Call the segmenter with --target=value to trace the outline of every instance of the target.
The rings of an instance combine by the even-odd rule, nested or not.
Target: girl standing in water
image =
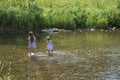
[[[52,41],[48,35],[47,38],[47,45],[48,55],[51,56],[52,56],[53,50],[53,45]]]
[[[30,55],[33,55],[35,54],[35,52],[36,46],[37,48],[36,42],[36,38],[33,33],[32,31],[29,32],[28,43],[28,47]],[[33,54],[33,53],[34,53],[34,54]]]

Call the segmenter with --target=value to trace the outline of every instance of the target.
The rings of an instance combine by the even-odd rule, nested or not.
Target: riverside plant
[[[10,68],[11,62],[6,63],[8,62],[4,62],[0,61],[0,72],[1,76],[0,74],[0,80],[16,80],[12,74],[11,76],[11,66]],[[6,73],[7,74],[2,74],[2,73]],[[9,67],[8,68],[8,66],[9,66]]]
[[[110,26],[111,27],[115,26],[120,28],[120,17],[119,19],[120,11],[120,4],[119,0],[69,0],[71,1],[65,0],[25,0],[4,0],[6,1],[1,0],[0,5],[2,5],[0,11],[1,11],[0,16],[0,31],[2,32],[6,31],[3,29],[9,29],[13,28],[18,30],[23,31],[34,29],[35,30],[39,30],[43,28],[53,28],[53,27],[69,29],[75,29],[79,27],[88,28],[105,28]],[[6,6],[7,5],[9,6]]]

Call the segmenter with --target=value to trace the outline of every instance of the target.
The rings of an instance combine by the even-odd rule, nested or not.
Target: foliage
[[[120,28],[120,6],[120,1],[118,0],[69,0],[71,1],[65,0],[1,0],[0,3],[0,31],[3,32],[8,29],[17,29],[17,31],[20,31],[25,32],[29,30],[38,30],[38,31],[43,28],[53,28],[53,27],[69,29],[75,29],[80,27],[85,28],[105,28],[109,26],[112,27],[118,27]]]
[[[12,76],[3,76],[1,77],[0,75],[0,80],[17,80],[13,78],[10,77]]]
[[[0,59],[0,80],[16,80],[14,76],[14,75],[11,74],[12,69],[11,66],[11,62],[2,62]]]
[[[42,22],[41,19],[42,21],[41,17],[42,9],[34,3],[33,3],[28,0],[21,1],[11,0],[7,0],[5,1],[1,1],[0,4],[1,5],[0,12],[1,10],[0,17],[0,30],[3,31],[9,29],[16,29],[20,31],[24,31],[34,29],[40,29],[42,24],[41,24]],[[41,22],[39,22],[40,20]]]

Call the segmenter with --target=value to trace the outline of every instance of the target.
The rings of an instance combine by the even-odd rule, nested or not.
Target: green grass
[[[120,13],[119,0],[18,0],[7,0],[5,1],[1,0],[0,3],[0,8],[1,6],[0,12],[1,10],[0,17],[0,29],[2,32],[4,28],[11,28],[16,27],[17,29],[24,30],[32,30],[30,29],[38,30],[42,28],[51,28],[55,27],[69,29],[74,29],[78,27],[88,28],[92,27],[97,28],[105,28],[109,26],[112,27],[120,27],[120,21],[119,17]]]
[[[2,76],[2,78],[0,75],[0,80],[17,80],[14,78],[11,77],[13,76],[4,76],[6,75]]]
[[[12,74],[11,76],[11,68],[12,70],[11,65],[11,61],[7,62],[8,61],[2,62],[5,60],[1,61],[0,59],[0,80],[16,80]]]

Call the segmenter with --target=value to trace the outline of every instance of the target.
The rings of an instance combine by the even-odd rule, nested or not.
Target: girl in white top
[[[35,53],[36,45],[37,47],[36,42],[36,38],[33,33],[32,31],[29,32],[28,41],[28,47],[30,55],[32,54],[30,53]]]
[[[53,45],[52,41],[48,35],[47,40],[47,48],[49,56],[53,53]]]

